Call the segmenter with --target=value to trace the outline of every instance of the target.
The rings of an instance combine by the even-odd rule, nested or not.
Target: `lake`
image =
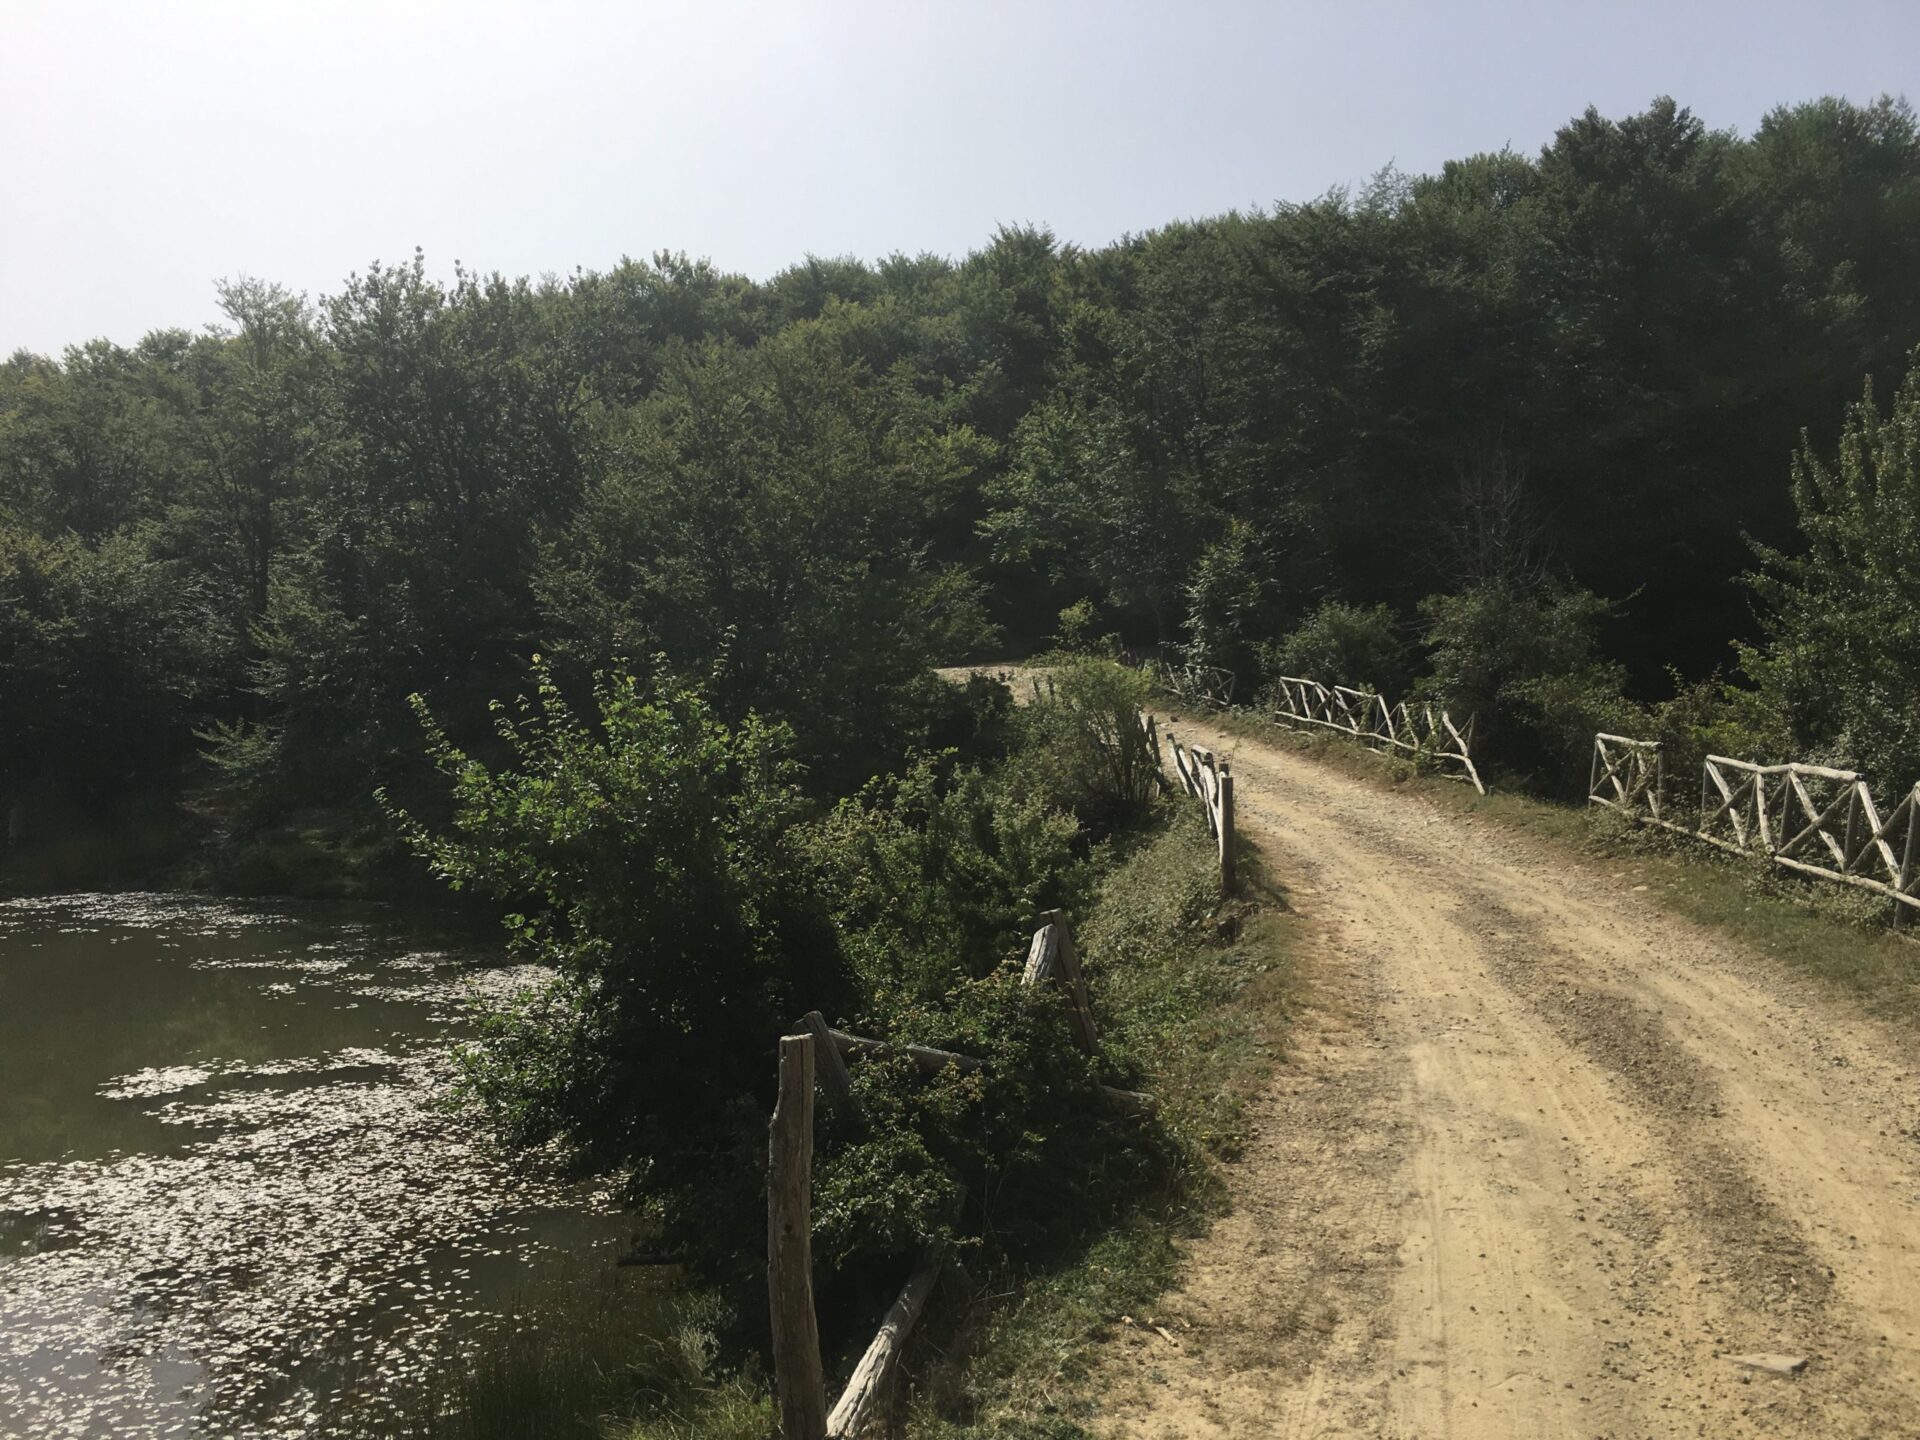
[[[557,1258],[611,1264],[630,1229],[605,1196],[565,1181],[546,1166],[497,1154],[444,1103],[452,1080],[449,1045],[470,1026],[477,998],[537,982],[538,974],[377,907],[286,906],[158,894],[117,894],[0,901],[0,1436],[307,1436],[327,1432],[347,1413],[366,1419],[500,1319],[530,1277]]]

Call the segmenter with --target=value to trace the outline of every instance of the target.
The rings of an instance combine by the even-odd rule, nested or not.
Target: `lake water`
[[[628,1229],[608,1202],[526,1161],[500,1157],[446,1108],[449,1042],[470,1022],[475,996],[532,983],[532,973],[423,935],[415,922],[371,908],[286,907],[166,895],[122,894],[0,902],[0,1437],[307,1436],[329,1430],[345,1411],[366,1416],[494,1322],[533,1270],[558,1254],[611,1262]]]

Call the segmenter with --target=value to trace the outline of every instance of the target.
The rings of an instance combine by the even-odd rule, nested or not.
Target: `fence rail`
[[[1393,703],[1377,692],[1340,685],[1329,686],[1304,677],[1278,677],[1276,714],[1283,719],[1324,728],[1408,753],[1425,753],[1460,766],[1463,777],[1483,795],[1487,790],[1471,757],[1474,716],[1458,725],[1446,708],[1424,703]]]
[[[1905,924],[1920,903],[1920,784],[1911,788],[1884,820],[1865,780],[1856,772],[1802,763],[1763,765],[1712,754],[1703,759],[1699,810],[1691,827],[1670,818],[1660,743],[1601,733],[1595,735],[1588,802],[1616,810],[1636,820],[1697,838],[1733,853],[1761,855],[1783,868],[1882,894],[1895,902],[1894,923]]]
[[[1174,768],[1185,792],[1202,802],[1210,832],[1216,842],[1222,896],[1230,895],[1235,888],[1238,839],[1235,825],[1233,779],[1229,762],[1218,759],[1210,749],[1199,746],[1183,746],[1170,729],[1165,737]],[[1156,765],[1165,766],[1160,753],[1157,723],[1153,717],[1142,714],[1139,721],[1150,745]]]
[[[1231,706],[1236,680],[1234,672],[1218,667],[1186,663],[1175,664],[1162,658],[1154,662],[1161,684],[1169,691],[1183,700],[1208,704],[1220,708]]]

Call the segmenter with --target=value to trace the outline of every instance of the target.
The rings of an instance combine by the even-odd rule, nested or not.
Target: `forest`
[[[1413,683],[1481,716],[1497,761],[1551,790],[1570,784],[1557,743],[1609,708],[1690,696],[1689,723],[1732,725],[1751,747],[1849,761],[1897,785],[1920,774],[1912,647],[1912,348],[1920,339],[1920,138],[1907,103],[1825,100],[1774,110],[1750,137],[1715,130],[1667,99],[1620,121],[1588,111],[1539,152],[1473,155],[1426,177],[1385,171],[1362,191],[1183,223],[1082,251],[1035,227],[1005,228],[967,258],[807,259],[762,284],[675,253],[540,281],[460,271],[443,285],[422,258],[371,267],[313,303],[260,279],[221,283],[225,325],[0,364],[0,802],[18,844],[105,819],[163,858],[189,856],[224,885],[359,884],[393,857],[373,789],[416,795],[430,773],[408,697],[423,694],[458,739],[485,732],[485,702],[515,693],[536,650],[570,686],[616,663],[712,677],[715,706],[789,722],[814,789],[835,794],[934,736],[929,664],[1022,650],[1067,629],[1235,670],[1248,697],[1275,666],[1393,690]]]
[[[825,1296],[843,1329],[930,1236],[1022,1263],[1058,1243],[1047,1219],[1014,1220],[1071,1172],[1070,1201],[1025,1214],[1099,1225],[1190,1168],[1198,1151],[1176,1122],[1127,1147],[1076,1119],[1096,1078],[1135,1081],[1157,1039],[1078,1054],[1007,976],[1025,925],[1042,909],[1130,914],[1113,878],[1177,869],[1132,724],[1148,657],[1228,671],[1250,704],[1280,673],[1433,698],[1477,719],[1476,755],[1508,787],[1574,795],[1597,727],[1756,759],[1817,759],[1901,788],[1920,778],[1920,124],[1905,101],[1781,107],[1750,135],[1715,130],[1670,99],[1610,120],[1588,111],[1536,154],[1484,154],[1306,202],[1171,224],[1091,250],[1008,226],[961,260],[806,258],[770,280],[665,252],[564,278],[373,264],[318,300],[262,279],[221,282],[222,325],[155,332],[132,346],[89,342],[0,364],[0,810],[5,884],[16,888],[163,882],[264,895],[444,897],[447,886],[501,913],[521,952],[556,978],[488,1019],[486,1041],[463,1052],[464,1087],[506,1138],[565,1142],[630,1179],[666,1245],[735,1299],[757,1285],[761,1145],[773,1040],[795,1014],[853,1017],[872,1033],[954,1047],[990,1060],[991,1081],[915,1086],[885,1065],[862,1066],[865,1134],[827,1133],[816,1243],[849,1277]],[[1113,954],[1160,956],[1170,932],[1196,935],[1217,896],[1182,880],[1163,916],[1111,922]],[[934,668],[1055,651],[1059,687],[1017,712],[1003,688]],[[1191,1016],[1201,991],[1183,980],[1151,1002]],[[753,1347],[751,1304],[736,1308],[730,1356]]]

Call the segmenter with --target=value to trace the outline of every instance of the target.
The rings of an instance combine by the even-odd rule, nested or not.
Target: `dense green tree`
[[[975,583],[963,573],[928,562],[924,538],[933,519],[966,484],[981,447],[967,427],[945,425],[941,408],[894,373],[878,375],[838,354],[834,334],[803,324],[750,351],[718,341],[681,353],[652,398],[617,419],[605,441],[609,462],[587,491],[574,521],[549,547],[537,581],[561,652],[591,667],[657,653],[692,674],[716,671],[715,698],[731,714],[756,706],[793,724],[808,758],[851,765],[865,779],[875,743],[888,750],[909,737],[904,698],[936,657],[965,654],[986,636]]]
[[[1763,570],[1749,578],[1763,606],[1765,640],[1742,649],[1742,665],[1793,744],[1794,756],[1862,769],[1883,787],[1900,788],[1920,779],[1920,538],[1920,350],[1916,352],[1886,414],[1876,404],[1872,386],[1848,409],[1836,456],[1831,461],[1808,439],[1792,465],[1792,495],[1806,549],[1795,553],[1758,545]]]

